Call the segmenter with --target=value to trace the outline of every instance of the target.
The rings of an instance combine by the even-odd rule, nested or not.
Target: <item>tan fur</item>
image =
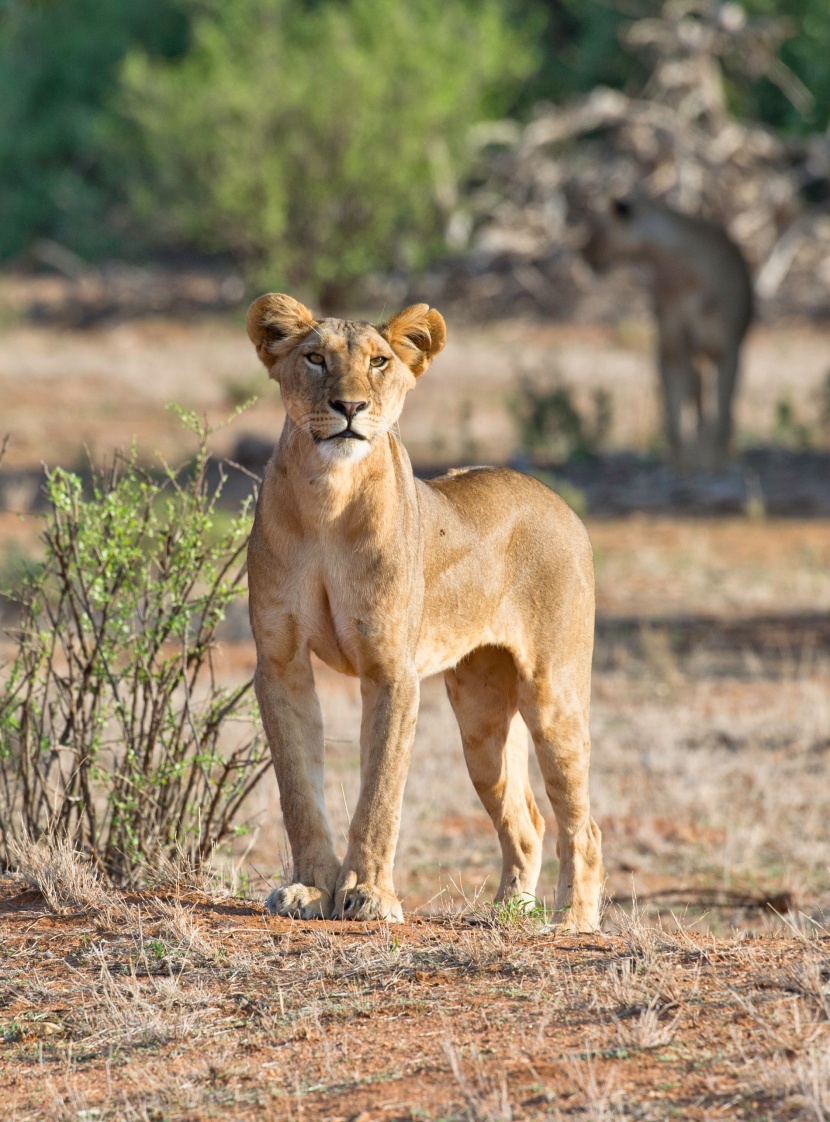
[[[666,431],[674,464],[680,469],[720,467],[727,461],[732,434],[732,404],[738,376],[741,344],[752,318],[752,287],[748,268],[739,250],[720,226],[691,217],[643,196],[616,201],[605,214],[594,216],[591,235],[583,251],[587,261],[599,270],[623,259],[643,263],[649,268],[651,293],[658,329],[658,364],[664,403]],[[694,433],[684,432],[683,415],[687,404],[694,412]],[[707,395],[707,366],[712,371],[714,384]]]
[[[504,855],[498,899],[536,892],[544,825],[527,782],[527,731],[529,727],[559,828],[560,871],[555,903],[564,924],[575,931],[596,928],[601,878],[600,834],[588,811],[588,718],[594,611],[592,550],[584,527],[564,503],[538,481],[508,470],[481,468],[455,472],[426,483],[417,480],[394,428],[406,394],[445,343],[445,321],[425,304],[409,308],[380,326],[332,319],[317,321],[306,308],[285,296],[271,294],[256,300],[248,314],[248,331],[263,362],[280,385],[288,417],[263,482],[249,547],[250,611],[258,658],[256,689],[274,761],[294,864],[292,882],[270,894],[268,908],[283,916],[400,920],[403,914],[393,886],[392,868],[418,707],[420,678],[442,671],[459,724],[470,776],[496,827]],[[342,864],[335,854],[323,800],[323,727],[310,662],[311,652],[338,671],[361,678],[361,787]],[[342,437],[348,427],[366,439]]]

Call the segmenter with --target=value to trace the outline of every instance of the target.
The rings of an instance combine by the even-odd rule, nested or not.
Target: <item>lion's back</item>
[[[487,466],[478,466],[450,470],[428,481],[426,485],[448,502],[461,519],[473,523],[478,531],[510,529],[512,537],[522,528],[532,539],[542,536],[547,541],[552,533],[557,537],[573,535],[577,542],[587,542],[587,531],[578,516],[559,495],[539,479],[511,468]]]
[[[443,541],[440,513],[444,509],[450,511],[465,540],[459,547],[468,547],[476,563],[487,569],[502,570],[503,578],[516,585],[555,579],[559,584],[572,573],[582,581],[593,578],[593,554],[587,531],[581,520],[562,498],[538,479],[513,469],[500,467],[475,467],[453,470],[427,482],[426,486],[439,501],[434,505],[427,532]]]

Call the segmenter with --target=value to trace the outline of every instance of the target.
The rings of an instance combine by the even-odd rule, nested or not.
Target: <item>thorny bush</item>
[[[15,654],[0,683],[0,861],[9,866],[16,841],[48,835],[68,838],[112,883],[131,884],[141,879],[142,871],[163,857],[183,857],[198,864],[235,831],[240,806],[267,769],[262,740],[251,725],[255,705],[250,681],[228,689],[218,684],[215,669],[216,631],[229,605],[244,595],[244,552],[250,526],[250,501],[230,519],[216,507],[226,478],[209,487],[208,425],[182,412],[183,422],[197,434],[199,445],[192,471],[183,476],[168,468],[157,478],[140,466],[135,451],[116,459],[108,472],[95,472],[86,493],[80,476],[58,468],[48,473],[44,565],[28,575],[15,595],[20,611]]]

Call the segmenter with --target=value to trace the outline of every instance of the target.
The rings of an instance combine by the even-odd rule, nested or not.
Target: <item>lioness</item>
[[[555,905],[570,930],[596,928],[601,878],[600,832],[590,816],[588,792],[589,742],[588,718],[594,611],[593,555],[585,529],[569,508],[542,483],[512,471],[487,467],[456,471],[426,483],[416,480],[395,427],[406,395],[444,345],[447,330],[440,314],[419,303],[379,325],[328,318],[318,321],[306,307],[284,294],[268,294],[253,302],[247,316],[248,333],[263,363],[281,388],[287,419],[262,485],[249,547],[250,616],[257,649],[256,691],[273,757],[294,864],[292,883],[271,892],[266,907],[277,916],[403,920],[393,885],[392,869],[419,702],[419,678],[442,671],[461,732],[468,771],[499,835],[504,863],[497,900],[534,892],[539,874],[544,824],[528,784],[526,724],[530,730],[559,829],[560,870]],[[330,667],[361,679],[361,787],[342,864],[335,853],[323,796],[323,729],[310,658],[312,651]]]
[[[689,216],[641,195],[613,201],[607,213],[593,215],[591,234],[582,251],[589,264],[599,271],[622,259],[642,263],[650,269],[649,282],[658,331],[658,365],[663,397],[666,430],[672,458],[677,468],[720,467],[727,461],[732,433],[732,403],[738,377],[740,348],[753,314],[753,293],[749,270],[739,249],[719,225]],[[684,432],[683,413],[686,404],[694,407],[696,430],[691,436]],[[706,364],[714,367],[714,400],[709,404],[706,392]]]

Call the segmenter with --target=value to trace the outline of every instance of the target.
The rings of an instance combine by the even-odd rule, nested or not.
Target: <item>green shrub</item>
[[[48,474],[49,513],[46,520],[44,565],[26,580],[17,595],[21,613],[14,658],[0,685],[0,858],[7,866],[16,843],[46,834],[61,837],[88,853],[97,868],[115,883],[130,884],[159,858],[182,856],[196,864],[232,833],[239,808],[268,766],[260,737],[250,726],[254,705],[250,681],[230,689],[217,685],[214,663],[216,630],[229,605],[243,595],[244,554],[250,523],[248,506],[216,526],[219,489],[207,489],[207,429],[201,425],[195,468],[186,483],[171,470],[157,480],[140,467],[134,453],[95,478],[88,496],[78,475],[57,468]],[[241,720],[241,734],[230,736],[233,720]]]
[[[424,265],[440,248],[444,223],[467,163],[466,135],[471,124],[506,107],[518,81],[532,69],[534,56],[527,34],[510,26],[502,0],[346,0],[340,3],[292,3],[288,0],[236,0],[234,4],[213,3],[193,27],[193,46],[182,61],[164,64],[136,51],[127,59],[123,75],[122,111],[139,131],[141,148],[131,190],[132,205],[159,244],[174,242],[235,254],[263,284],[302,290],[333,306],[343,300],[350,285],[372,271]]]
[[[510,404],[521,448],[528,454],[564,462],[594,454],[601,450],[609,436],[613,421],[613,399],[606,389],[596,389],[592,396],[592,416],[581,410],[574,397],[572,388],[557,378],[553,383],[526,375],[519,379],[517,389]]]
[[[774,415],[773,436],[775,443],[787,447],[802,449],[810,448],[813,444],[813,433],[810,427],[799,419],[791,399],[786,395],[778,398],[775,405]]]

